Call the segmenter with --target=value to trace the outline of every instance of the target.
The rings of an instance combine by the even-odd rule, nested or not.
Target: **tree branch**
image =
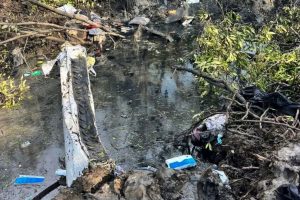
[[[173,68],[177,70],[190,72],[191,73],[204,79],[209,83],[215,86],[223,89],[233,94],[236,94],[237,99],[243,103],[246,103],[246,101],[243,96],[242,96],[229,86],[228,83],[223,80],[219,79],[216,79],[212,77],[208,74],[202,71],[186,68],[178,66],[174,66]]]

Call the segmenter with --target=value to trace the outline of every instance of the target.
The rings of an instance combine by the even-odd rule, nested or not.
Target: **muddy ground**
[[[59,160],[64,156],[64,145],[62,130],[62,124],[60,86],[59,80],[55,79],[41,79],[37,78],[36,80],[28,80],[31,87],[29,94],[31,98],[26,100],[20,108],[13,110],[5,110],[3,108],[0,112],[0,132],[1,130],[0,139],[0,168],[1,186],[0,199],[25,199],[32,196],[54,182],[57,178],[54,174],[56,169],[61,167]],[[21,175],[30,175],[45,176],[46,180],[43,184],[39,185],[17,186],[13,185],[15,178]]]

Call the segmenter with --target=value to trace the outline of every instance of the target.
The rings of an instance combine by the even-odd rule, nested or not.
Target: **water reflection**
[[[96,116],[98,129],[101,136],[101,140],[108,152],[110,157],[114,159],[120,164],[127,168],[145,165],[155,165],[164,161],[165,159],[178,154],[172,147],[171,142],[175,133],[179,132],[190,126],[192,114],[200,110],[199,100],[197,94],[193,76],[188,73],[176,73],[169,67],[175,64],[176,53],[180,53],[177,48],[170,51],[160,49],[160,52],[154,51],[148,51],[146,47],[140,48],[138,56],[127,47],[117,49],[110,53],[108,61],[103,65],[97,68],[98,77],[94,79],[92,85],[96,109]],[[188,63],[186,67],[192,67]]]

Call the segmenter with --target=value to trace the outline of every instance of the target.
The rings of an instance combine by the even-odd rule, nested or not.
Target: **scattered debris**
[[[278,200],[300,200],[300,190],[299,186],[293,185],[295,184],[283,184],[285,185],[281,185],[276,191],[277,195],[276,195]]]
[[[25,142],[21,144],[21,148],[25,148],[31,145],[31,142],[29,141],[25,141]]]
[[[76,7],[75,9],[71,4],[67,4],[58,8],[57,9],[69,14],[75,14],[77,11]]]
[[[167,163],[168,168],[179,170],[179,169],[183,169],[187,168],[194,167],[197,165],[196,160],[190,155],[183,155],[181,156],[180,156],[169,159],[166,160],[166,165]]]
[[[173,42],[174,40],[169,34],[165,34],[159,31],[149,28],[145,26],[141,26],[142,28],[143,29],[151,33],[162,37],[168,40],[169,42]]]
[[[201,147],[204,149],[209,149],[211,152],[213,148],[213,144],[218,145],[222,144],[222,138],[224,134],[225,130],[225,127],[228,121],[228,117],[224,114],[216,114],[205,119],[197,126],[192,130],[191,139],[191,143],[195,146]]]
[[[48,61],[47,61],[44,63],[43,63],[41,67],[44,75],[46,77],[49,75],[52,69],[57,61],[57,57],[56,59]]]
[[[43,75],[43,72],[41,70],[37,70],[31,73],[32,78],[33,77],[39,76]]]
[[[55,175],[60,176],[66,176],[67,173],[65,169],[58,169],[55,171]]]
[[[170,15],[166,18],[165,23],[171,23],[179,21],[184,17],[185,13],[185,9],[184,7],[180,7],[176,9],[176,11],[175,13],[172,9],[171,13],[169,13]]]
[[[193,4],[198,3],[201,1],[199,0],[187,0],[188,5],[189,4]]]
[[[225,185],[229,185],[229,180],[224,171],[223,171],[212,169],[213,174],[214,173],[217,173],[220,179],[222,184]]]
[[[87,68],[90,73],[94,76],[95,76],[96,78],[97,74],[93,67],[95,65],[96,61],[96,59],[94,57],[90,56],[89,56],[86,58],[87,62]]]
[[[300,103],[296,103],[292,102],[286,97],[280,93],[279,92],[267,93],[262,91],[258,88],[255,86],[251,86],[243,89],[241,92],[245,99],[251,103],[264,109],[271,108],[275,109],[277,111],[281,114],[283,114],[291,116],[296,117],[297,112],[300,108]]]
[[[21,48],[17,47],[11,52],[11,53],[13,57],[13,63],[14,67],[17,67],[23,64],[24,64],[24,61],[23,56],[21,50]]]
[[[194,17],[189,17],[189,18],[185,20],[182,24],[185,28],[186,27],[194,20]]]
[[[150,19],[145,17],[136,17],[130,21],[129,24],[132,25],[132,24],[139,25],[143,25],[143,26],[147,25],[150,21]]]
[[[18,179],[17,177],[16,179],[14,183],[14,184],[18,185],[23,184],[36,184],[43,183],[45,179],[46,178],[42,176],[38,176],[24,175],[19,175]]]

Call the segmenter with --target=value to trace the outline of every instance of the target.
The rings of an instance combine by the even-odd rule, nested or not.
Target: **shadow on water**
[[[151,165],[154,166],[160,165],[166,159],[181,154],[172,147],[172,141],[175,134],[182,131],[190,126],[193,115],[201,110],[200,100],[194,78],[190,73],[175,72],[171,68],[171,66],[178,63],[177,59],[189,52],[187,45],[179,44],[164,44],[144,43],[140,45],[138,49],[134,48],[132,44],[127,43],[123,46],[119,47],[114,50],[109,52],[106,59],[101,59],[99,66],[95,67],[97,72],[98,76],[92,80],[93,93],[95,102],[97,126],[100,134],[102,142],[110,157],[123,167],[129,169],[134,167]],[[187,63],[185,67],[192,67],[192,65]]]

